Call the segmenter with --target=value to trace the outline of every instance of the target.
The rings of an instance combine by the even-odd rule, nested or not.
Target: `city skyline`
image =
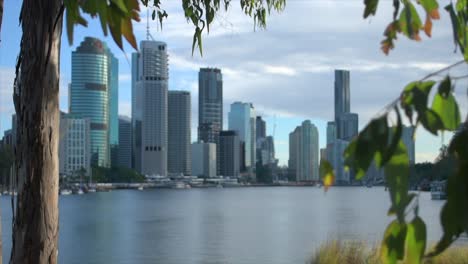
[[[316,56],[317,46],[308,47],[289,45],[299,51],[293,52],[287,45],[298,41],[295,31],[308,32],[321,32],[312,22],[307,22],[309,29],[299,26],[291,34],[291,39],[285,38],[286,27],[279,25],[293,16],[303,16],[301,9],[316,8],[323,14],[334,15],[341,12],[336,5],[323,0],[316,3],[288,3],[288,7],[283,14],[272,16],[267,31],[252,32],[250,20],[237,15],[233,16],[225,15],[234,24],[231,29],[216,25],[209,36],[204,36],[204,58],[200,59],[197,53],[191,58],[191,37],[186,34],[191,28],[181,19],[164,21],[164,30],[155,34],[155,38],[168,42],[169,52],[171,59],[171,79],[168,90],[188,90],[192,92],[192,106],[194,111],[198,97],[197,88],[197,70],[203,67],[217,67],[223,70],[225,98],[224,105],[226,120],[227,105],[238,100],[253,102],[257,110],[269,124],[267,134],[270,134],[275,115],[278,124],[275,139],[278,157],[282,165],[287,164],[287,135],[297,123],[305,119],[310,119],[318,127],[320,135],[324,135],[326,130],[326,121],[332,119],[333,91],[333,69],[340,68],[350,69],[352,76],[351,86],[354,92],[351,101],[360,117],[360,129],[385,104],[395,97],[405,84],[443,66],[455,57],[451,52],[437,52],[430,60],[414,59],[416,63],[406,66],[401,62],[409,58],[418,58],[418,44],[401,40],[395,52],[390,57],[384,57],[378,48],[383,26],[387,18],[378,16],[371,23],[360,20],[362,3],[348,3],[343,5],[349,12],[347,23],[351,22],[353,27],[370,27],[364,38],[360,32],[347,47],[336,48],[335,44],[323,49],[325,58],[329,48],[337,53],[328,59]],[[5,98],[10,98],[4,84],[11,84],[14,65],[16,57],[17,41],[13,29],[12,38],[1,40],[5,48],[0,51],[1,119],[0,133],[8,129],[13,108],[10,99],[4,104]],[[111,50],[119,58],[121,67],[119,77],[120,95],[119,115],[130,115],[130,79],[129,54],[133,51],[129,46],[125,46],[125,53],[120,51],[109,37],[103,39],[98,23],[92,20],[86,34],[100,38],[108,43]],[[74,46],[68,46],[65,33],[62,46],[61,110],[67,109],[67,85],[70,81],[70,51],[75,49],[81,39],[85,36],[82,28],[76,27]],[[426,134],[418,134],[416,159],[418,162],[431,159],[437,155],[440,139],[431,137]],[[326,29],[331,33],[324,41],[332,45],[334,38],[345,39],[351,36],[339,28],[349,29],[344,22],[329,23]],[[254,57],[252,52],[256,49],[246,47],[246,38],[256,37],[260,44],[268,40],[279,41],[280,46],[263,48]],[[444,31],[436,27],[434,36],[425,47],[436,50],[440,45]],[[227,41],[235,41],[238,45],[229,47],[236,56],[229,56],[225,49],[214,49]],[[5,12],[5,28],[14,28],[17,24],[17,18]],[[144,39],[144,22],[135,26],[137,39]],[[196,135],[196,117],[198,112],[192,111],[192,141]],[[316,65],[302,65],[306,58],[316,58]],[[18,3],[6,3],[5,10],[18,9]],[[180,6],[169,5],[170,14],[180,12]],[[357,49],[356,40],[365,44],[352,55],[351,49]],[[442,21],[434,25],[447,24],[447,17],[442,16]],[[320,148],[325,146],[324,137],[320,137]],[[461,102],[462,112],[466,112],[466,102]],[[384,5],[378,8],[383,13],[389,6]],[[412,71],[401,71],[401,67]],[[272,54],[279,54],[274,60]],[[302,59],[297,59],[303,51]],[[156,22],[152,23],[155,32]],[[295,87],[289,90],[282,87]],[[276,95],[277,100],[268,94]],[[284,48],[284,54],[278,51]],[[297,85],[297,80],[304,84]]]

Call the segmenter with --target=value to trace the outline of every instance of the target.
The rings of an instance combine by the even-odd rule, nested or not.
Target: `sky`
[[[380,1],[376,16],[366,20],[361,17],[364,9],[363,0],[288,0],[285,10],[279,14],[274,12],[267,18],[267,30],[254,29],[253,20],[242,14],[238,1],[232,1],[230,11],[217,14],[209,34],[203,34],[203,58],[196,52],[192,55],[192,38],[195,28],[184,18],[180,1],[167,1],[163,7],[169,15],[161,30],[157,21],[150,21],[150,31],[154,39],[166,42],[168,46],[169,60],[169,90],[190,90],[192,99],[192,140],[197,138],[196,129],[198,118],[198,70],[202,67],[219,67],[223,74],[225,125],[230,104],[235,101],[252,102],[257,113],[267,121],[267,134],[274,134],[277,158],[282,166],[288,163],[288,134],[304,120],[309,119],[319,128],[319,146],[324,148],[326,140],[326,123],[334,117],[334,69],[346,69],[351,71],[351,111],[359,114],[359,127],[363,127],[387,104],[399,95],[404,86],[409,82],[420,79],[430,73],[460,60],[462,55],[455,53],[448,13],[441,9],[441,20],[434,23],[432,38],[423,37],[423,42],[413,42],[400,35],[393,51],[387,57],[379,50],[385,26],[392,20],[392,1]],[[69,44],[64,26],[61,54],[60,108],[66,112],[68,107],[67,86],[71,79],[71,53],[87,35],[105,40],[119,61],[119,115],[131,116],[131,53],[135,51],[126,43],[123,51],[116,46],[110,36],[104,37],[98,21],[88,18],[89,24],[87,28],[80,26],[75,27],[74,42]],[[0,39],[0,135],[11,126],[11,116],[14,111],[11,95],[15,64],[21,35],[18,19],[21,1],[5,1],[4,18]],[[416,135],[416,162],[432,161],[436,157],[441,144],[449,140],[451,134],[435,137],[418,128]],[[456,86],[463,119],[467,113],[466,81],[459,81]],[[133,23],[137,41],[146,40],[146,11],[142,11],[141,23]],[[466,65],[461,65],[450,73],[466,71]],[[439,81],[444,76],[436,76]]]

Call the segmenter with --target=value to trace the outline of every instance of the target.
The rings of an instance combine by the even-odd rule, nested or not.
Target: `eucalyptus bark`
[[[23,32],[16,70],[15,86],[13,95],[17,117],[17,137],[15,170],[17,185],[19,189],[13,222],[12,249],[10,263],[56,263],[58,252],[58,153],[59,127],[59,70],[63,9],[63,0],[24,0],[21,8],[20,21]]]

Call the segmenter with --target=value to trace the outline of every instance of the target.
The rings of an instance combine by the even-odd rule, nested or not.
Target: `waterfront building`
[[[289,143],[290,147],[289,152],[289,165],[293,174],[294,174],[296,181],[319,181],[319,144],[318,146],[319,138],[317,127],[308,120],[306,120],[292,132],[289,134]]]
[[[191,100],[190,93],[186,91],[169,91],[168,96],[168,173],[190,175],[191,173],[191,142],[190,144],[191,136]]]
[[[337,137],[336,128],[336,123],[333,121],[329,121],[327,124],[327,135],[326,142],[327,140],[327,145],[333,143]]]
[[[358,115],[354,113],[343,113],[337,117],[336,123],[338,124],[337,138],[349,141],[353,139],[358,133]]]
[[[132,128],[131,119],[126,116],[119,116],[119,127],[118,162],[118,166],[128,168],[133,168],[131,163],[132,159]]]
[[[346,70],[335,70],[335,80],[334,84],[335,90],[334,89],[335,105],[335,120],[342,114],[350,112],[350,72]],[[338,128],[339,130],[339,126],[337,123]]]
[[[240,173],[240,165],[239,160],[241,156],[240,151],[240,146],[239,135],[237,131],[221,131],[220,136],[220,141],[219,145],[220,149],[220,173],[222,176],[235,177],[239,177]]]
[[[336,139],[334,142],[328,145],[326,151],[327,159],[333,167],[335,172],[335,185],[346,185],[350,184],[351,178],[351,173],[345,169],[343,155],[344,151],[349,144],[349,142],[345,140],[340,139]]]
[[[228,115],[229,123],[229,130],[237,131],[240,141],[244,142],[245,146],[245,150],[244,154],[245,160],[245,167],[251,172],[256,162],[256,118],[253,106],[251,103],[234,102],[231,106],[230,111]]]
[[[219,133],[223,128],[223,83],[221,70],[216,68],[201,68],[199,72],[199,117],[198,124],[199,132],[202,126],[206,129],[214,129],[211,133]],[[210,140],[215,140],[217,136],[206,138],[203,136],[211,134],[207,132],[208,133],[199,134],[199,140],[203,140],[205,142],[210,142],[217,143]]]
[[[256,119],[256,137],[257,139],[262,138],[266,138],[266,123],[262,118],[261,116],[257,116]]]
[[[192,143],[191,148],[191,171],[193,176],[199,176],[207,178],[211,178],[216,177],[217,168],[216,167],[217,162],[216,161],[216,143],[195,142],[197,143]]]
[[[108,60],[108,89],[109,129],[109,144],[111,159],[111,165],[113,166],[118,164],[119,137],[119,119],[118,115],[119,87],[118,85],[119,83],[118,79],[119,69],[118,59],[113,55],[109,48],[106,47],[107,54]]]
[[[60,124],[59,155],[59,171],[60,175],[68,176],[89,175],[91,171],[91,122],[89,118],[83,118],[77,115],[61,113]]]
[[[132,76],[132,96],[132,102],[136,103],[132,111],[132,121],[134,137],[134,167],[143,174],[148,175],[167,175],[168,127],[167,119],[168,113],[168,60],[167,47],[166,43],[157,41],[140,41],[140,51],[132,56]]]
[[[118,145],[118,122],[117,118],[118,98],[118,61],[109,50],[104,42],[96,38],[86,37],[83,41],[72,54],[72,81],[69,87],[69,110],[70,114],[84,118],[89,118],[90,122],[91,148],[91,162],[96,165],[106,167],[111,166],[111,145]]]

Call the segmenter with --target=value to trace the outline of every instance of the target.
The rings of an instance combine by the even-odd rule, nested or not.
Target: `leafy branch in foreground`
[[[409,192],[409,159],[406,148],[401,139],[402,121],[401,111],[415,128],[419,126],[435,135],[444,131],[454,131],[460,128],[461,115],[454,93],[454,81],[465,78],[465,76],[446,77],[438,83],[430,79],[468,60],[468,34],[466,30],[468,21],[468,0],[457,0],[455,7],[451,1],[445,8],[451,17],[455,45],[463,52],[464,59],[429,75],[418,81],[409,83],[402,92],[400,97],[391,102],[377,118],[372,119],[369,123],[348,146],[344,153],[345,165],[355,172],[357,179],[361,179],[372,163],[385,171],[385,179],[389,189],[391,204],[388,214],[396,217],[388,226],[384,234],[380,254],[382,263],[396,263],[401,260],[410,263],[421,263],[426,253],[427,236],[425,222],[419,215],[418,201],[415,194]],[[447,192],[448,198],[441,212],[441,220],[443,231],[443,236],[434,248],[425,256],[432,257],[446,250],[463,232],[468,232],[468,148],[468,127],[456,133],[448,149],[449,154],[456,160],[456,170],[448,179]],[[393,47],[398,34],[402,34],[412,40],[421,41],[419,33],[422,29],[430,38],[432,29],[432,20],[439,19],[438,2],[434,0],[417,0],[426,13],[426,21],[422,23],[419,14],[411,0],[394,0],[393,20],[385,31],[381,49],[386,55]],[[379,0],[365,0],[364,18],[376,14]],[[390,126],[391,116],[396,116],[396,125]],[[411,221],[407,222],[411,208],[413,217]],[[431,94],[433,87],[437,84],[437,91]],[[324,167],[329,175],[332,168]],[[432,104],[428,104],[432,94]],[[400,12],[400,4],[404,5]],[[410,204],[414,205],[408,210]]]

